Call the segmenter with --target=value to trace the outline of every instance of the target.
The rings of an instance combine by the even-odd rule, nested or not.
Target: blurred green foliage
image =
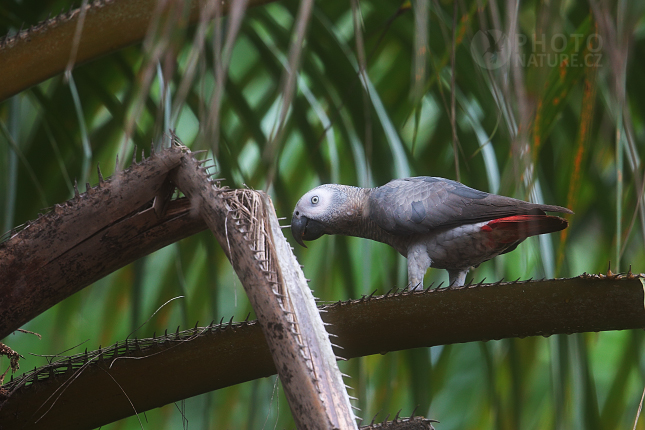
[[[69,84],[59,75],[0,103],[0,227],[4,232],[34,218],[47,207],[73,197],[73,181],[97,183],[96,164],[109,176],[118,153],[131,159],[134,143],[149,153],[151,143],[161,145],[164,131],[171,127],[192,150],[207,148],[225,185],[269,190],[278,214],[289,219],[295,203],[310,188],[329,181],[371,187],[405,175],[431,175],[456,179],[481,190],[571,207],[575,212],[565,234],[527,240],[518,250],[481,265],[470,276],[488,280],[575,276],[585,272],[605,272],[611,259],[613,271],[645,272],[644,216],[636,207],[643,194],[645,82],[645,23],[639,2],[604,3],[527,1],[523,3],[467,0],[456,5],[444,0],[428,2],[362,1],[356,18],[349,2],[317,2],[308,24],[294,98],[282,124],[279,117],[285,93],[283,83],[300,3],[286,0],[247,10],[235,39],[219,107],[219,126],[212,128],[213,92],[217,88],[216,59],[231,18],[207,25],[201,39],[197,25],[161,36],[172,42],[163,61],[156,61],[149,44],[130,47],[75,68]],[[632,429],[645,379],[642,331],[491,341],[389,353],[341,362],[341,370],[350,375],[359,416],[368,421],[401,411],[441,420],[436,429]],[[38,354],[56,354],[78,345],[72,353],[124,339],[168,300],[179,295],[138,330],[139,336],[231,318],[242,321],[251,310],[239,281],[209,232],[203,232],[159,251],[108,276],[37,317],[23,328],[42,334],[42,339],[18,332],[2,341],[27,357],[20,362],[23,369],[46,363]],[[405,260],[385,245],[354,238],[325,237],[295,251],[322,302],[350,298],[405,285]],[[274,377],[220,390],[145,413],[143,428],[292,428],[287,402]],[[12,33],[70,5],[69,0],[6,0],[0,6],[0,33]],[[489,28],[505,34],[497,60],[510,53],[509,61],[493,71],[480,66],[483,54],[472,42]],[[140,428],[136,416],[104,428],[119,429]],[[446,281],[443,271],[430,270],[425,283]],[[148,88],[141,77],[152,70],[153,80]],[[191,55],[196,55],[194,76],[190,74]],[[178,91],[187,75],[187,92]],[[453,142],[453,122],[459,141]],[[455,118],[450,114],[454,94]]]

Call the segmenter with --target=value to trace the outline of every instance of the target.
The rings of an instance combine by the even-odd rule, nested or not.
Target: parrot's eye
[[[319,201],[319,197],[317,196],[312,196],[311,199],[311,203],[315,205],[316,203],[317,205]]]

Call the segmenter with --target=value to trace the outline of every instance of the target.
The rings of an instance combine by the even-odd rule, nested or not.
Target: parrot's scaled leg
[[[465,285],[466,276],[469,269],[460,269],[452,270],[448,269],[449,279],[449,286],[455,287],[457,286],[461,286]]]

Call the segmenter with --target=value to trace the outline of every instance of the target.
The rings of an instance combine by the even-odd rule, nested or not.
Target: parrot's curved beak
[[[293,236],[297,243],[306,248],[307,248],[303,240],[314,240],[320,237],[324,234],[324,225],[318,221],[312,220],[304,216],[296,216],[292,216],[291,229]]]

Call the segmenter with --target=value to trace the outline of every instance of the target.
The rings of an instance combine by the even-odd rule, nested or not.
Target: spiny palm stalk
[[[300,195],[320,183],[333,182],[362,186],[380,185],[395,177],[427,174],[457,179],[479,189],[530,200],[553,202],[574,209],[570,229],[550,242],[528,242],[513,253],[484,264],[473,273],[474,279],[526,279],[605,271],[610,259],[613,271],[645,272],[644,216],[637,203],[643,199],[642,87],[643,15],[639,2],[544,4],[476,0],[463,2],[276,2],[259,7],[232,1],[239,9],[212,10],[188,26],[190,9],[185,2],[129,2],[152,5],[152,29],[131,40],[134,45],[112,52],[116,45],[97,49],[99,58],[73,68],[70,80],[61,73],[31,87],[15,87],[14,96],[0,103],[0,222],[3,232],[34,218],[40,210],[73,196],[73,182],[97,184],[95,164],[110,174],[116,163],[130,164],[133,143],[149,152],[150,143],[161,145],[164,131],[171,127],[194,150],[210,148],[217,172],[229,186],[268,189],[280,214],[288,217]],[[441,420],[436,428],[627,428],[633,425],[643,385],[641,368],[642,332],[628,331],[440,346],[354,359],[341,366],[350,376],[362,418],[412,411]],[[251,309],[223,253],[208,234],[198,234],[154,253],[106,277],[34,319],[25,328],[42,334],[43,340],[18,332],[2,341],[28,357],[20,363],[25,370],[46,361],[26,353],[54,354],[86,341],[80,348],[111,344],[137,329],[141,336],[220,318],[243,320]],[[386,247],[357,239],[328,237],[297,253],[318,297],[325,301],[353,298],[405,284],[405,263]],[[233,428],[292,427],[284,396],[273,379],[263,379],[209,393],[146,415],[149,428],[199,427]],[[12,35],[64,9],[84,4],[50,0],[35,3],[7,0],[0,5],[0,33]],[[477,42],[486,44],[488,34],[500,43],[498,57],[509,61],[494,70],[481,66]],[[119,20],[108,18],[101,24],[116,34],[135,32],[137,15],[122,9]],[[19,47],[45,69],[50,61],[38,54],[42,42],[34,40]],[[22,63],[0,61],[0,70],[21,70]],[[136,417],[110,427],[141,428]],[[429,273],[425,283],[443,280],[443,274]],[[56,60],[67,66],[72,46]],[[171,15],[155,13],[156,6],[165,4]],[[0,59],[9,47],[0,43]],[[180,295],[153,315],[158,306]],[[117,8],[126,2],[105,2]],[[100,28],[85,27],[88,35]],[[301,52],[293,45],[303,40]]]

